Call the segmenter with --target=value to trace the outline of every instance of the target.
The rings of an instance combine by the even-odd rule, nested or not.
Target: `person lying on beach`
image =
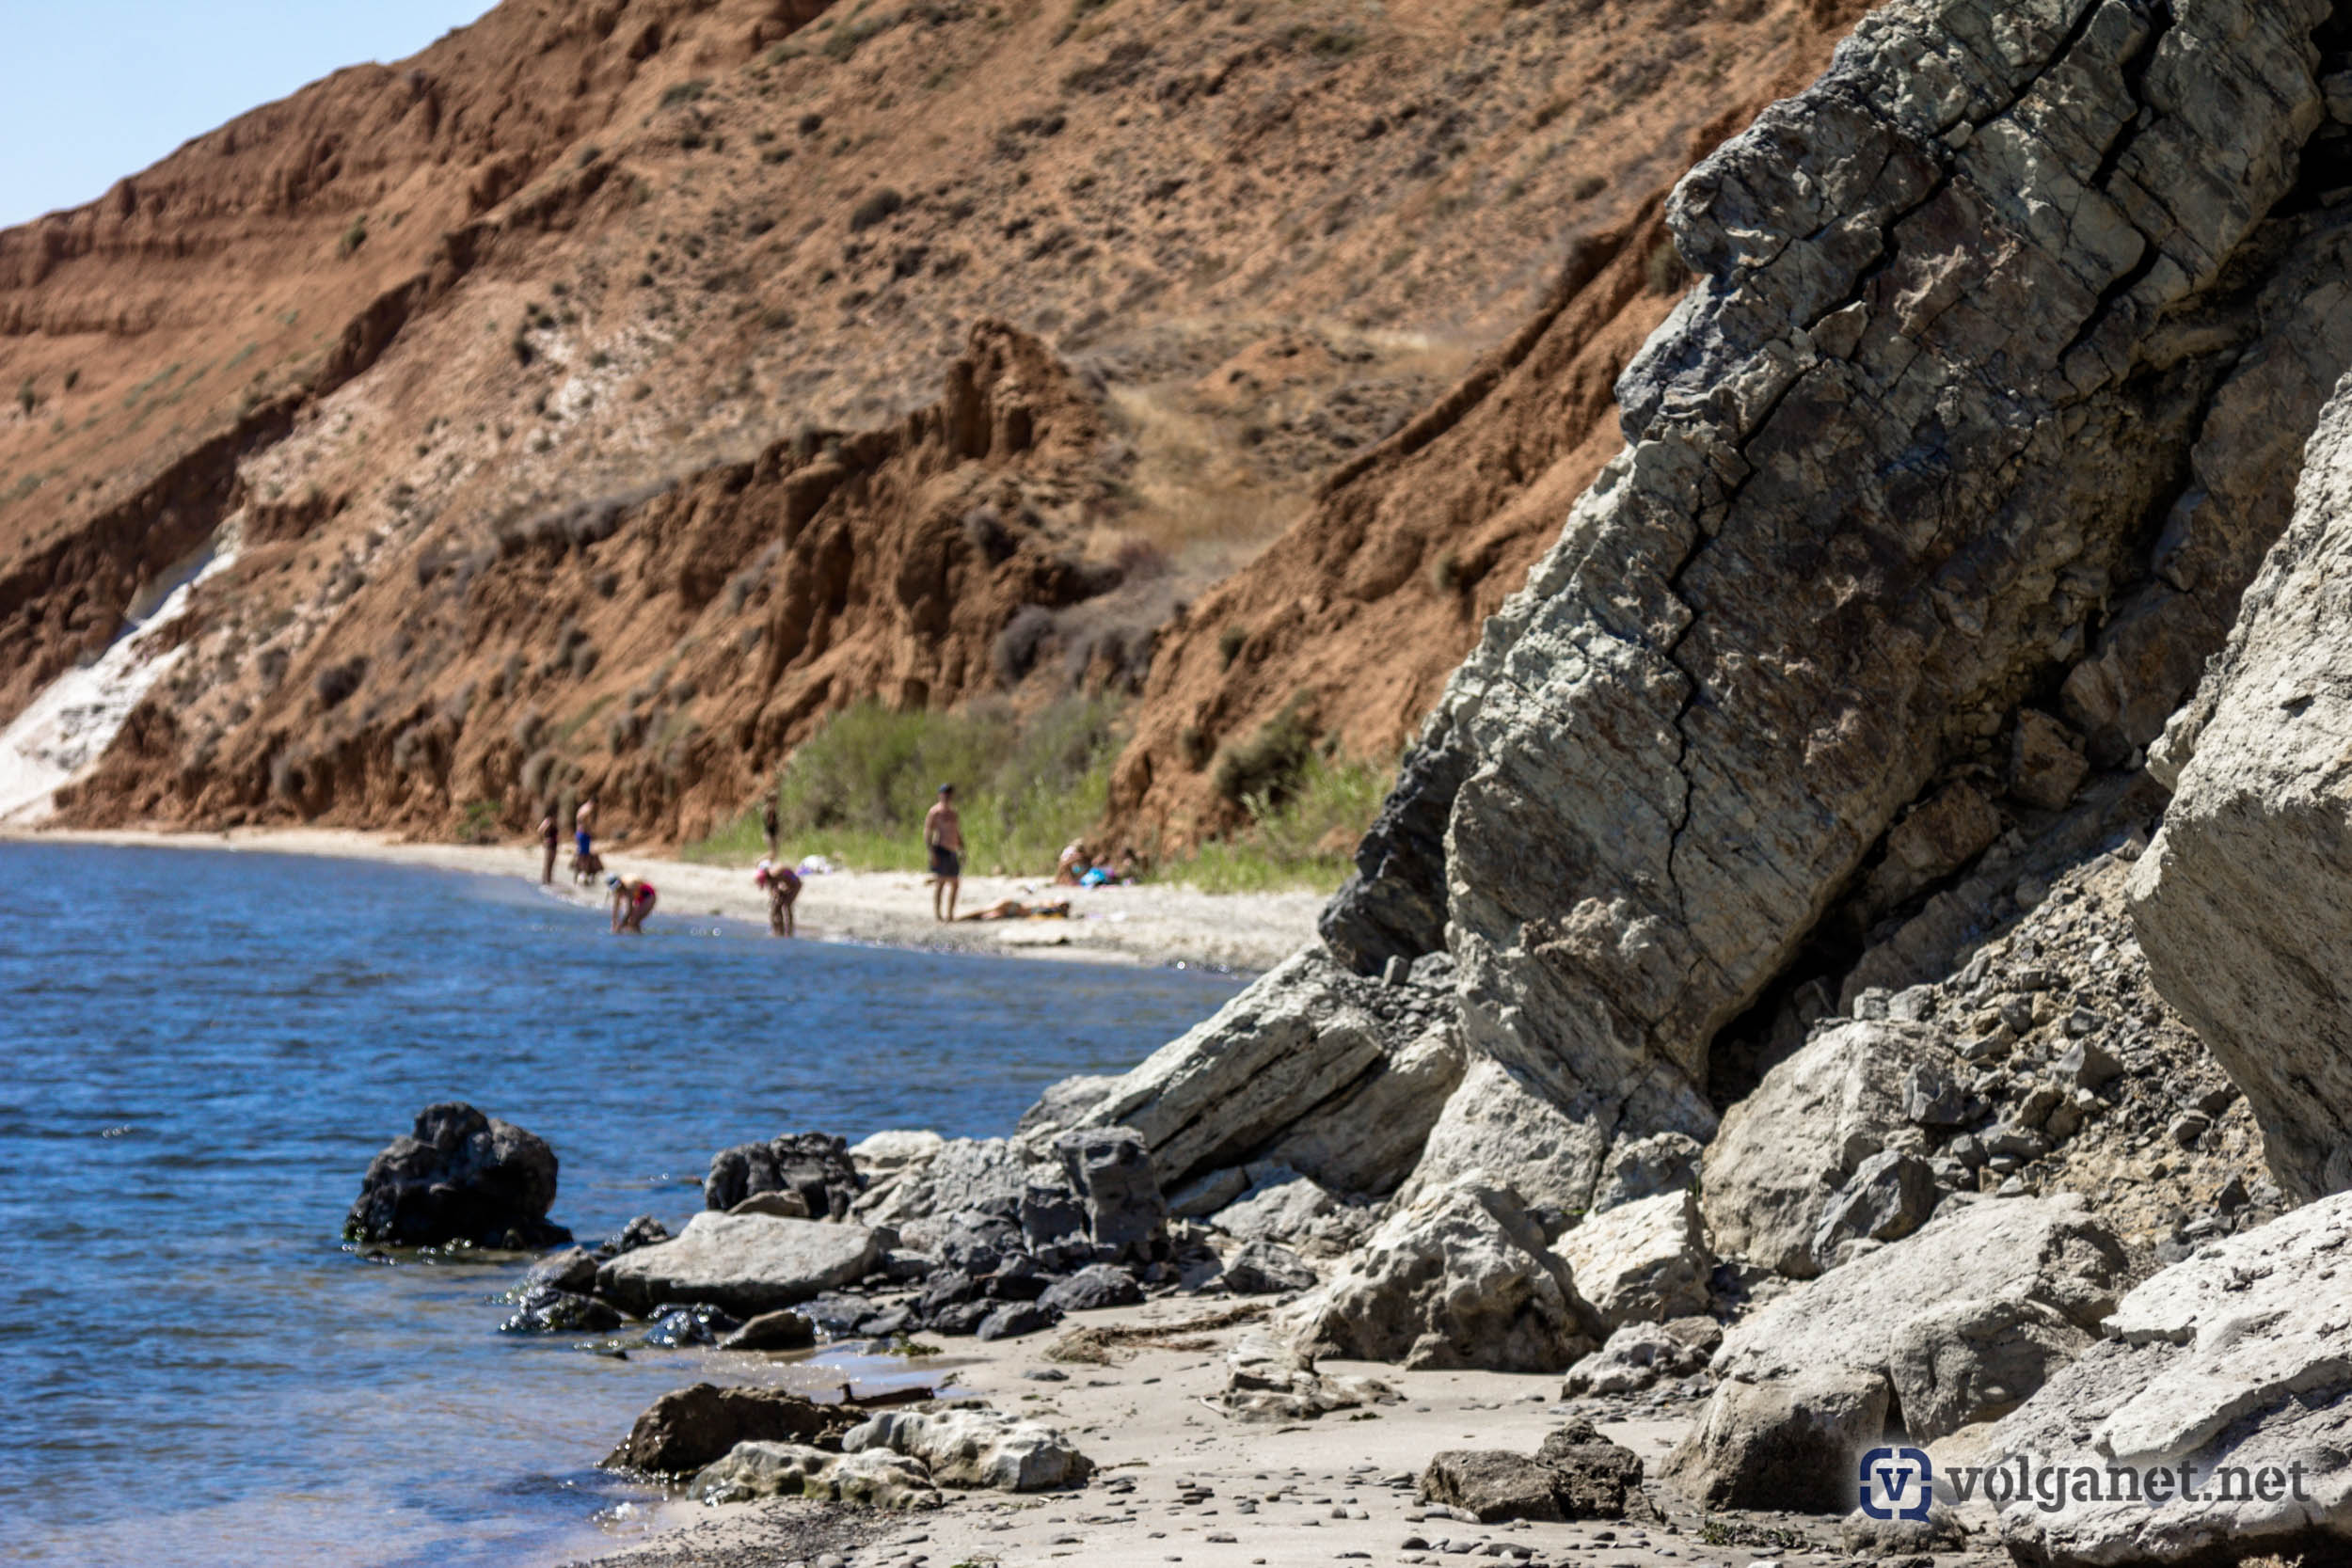
[[[795,935],[793,907],[802,890],[803,879],[795,869],[775,864],[771,860],[762,859],[755,868],[755,884],[767,892],[771,934],[787,939]]]
[[[643,934],[644,921],[655,909],[657,897],[654,886],[647,880],[624,879],[616,874],[609,874],[604,880],[612,897],[612,929],[613,933]]]
[[[1068,900],[1030,905],[1014,898],[1008,897],[977,910],[968,911],[955,918],[960,921],[989,921],[1031,918],[1069,918],[1071,907]]]

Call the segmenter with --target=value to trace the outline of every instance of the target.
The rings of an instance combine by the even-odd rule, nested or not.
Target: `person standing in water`
[[[581,800],[575,814],[575,836],[576,856],[574,864],[576,880],[593,873],[595,865],[592,844],[596,809],[596,800],[591,796]]]
[[[771,860],[762,860],[755,868],[755,883],[767,893],[771,935],[791,939],[795,934],[793,907],[802,890],[803,879],[794,868],[775,864]]]
[[[774,794],[771,793],[763,802],[762,820],[768,861],[772,862],[778,858],[780,838],[778,807]]]
[[[556,859],[560,836],[560,830],[556,804],[549,802],[537,829],[543,852],[542,885],[551,885],[553,869]]]
[[[616,874],[608,874],[605,879],[612,900],[612,929],[614,934],[644,934],[644,921],[654,910],[657,900],[656,891],[649,880],[624,879]]]
[[[934,920],[948,922],[955,919],[955,905],[960,887],[961,855],[964,847],[954,802],[954,785],[943,784],[937,791],[937,800],[925,818],[924,834],[934,888]]]

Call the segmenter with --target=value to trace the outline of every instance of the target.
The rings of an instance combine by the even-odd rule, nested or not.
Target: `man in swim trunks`
[[[614,934],[644,934],[644,921],[654,910],[657,900],[655,888],[648,880],[624,879],[616,874],[608,874],[605,880],[612,898],[612,929]]]
[[[583,880],[593,873],[596,863],[592,848],[592,839],[596,811],[596,801],[593,796],[585,799],[580,803],[575,816],[575,839],[576,852],[574,865],[575,880]]]
[[[771,934],[787,939],[795,935],[793,906],[802,889],[803,879],[794,868],[777,865],[771,860],[762,859],[755,867],[755,883],[767,893]]]
[[[543,853],[542,885],[551,885],[560,835],[556,804],[550,801],[537,828]]]
[[[925,816],[924,834],[934,888],[934,919],[941,922],[954,921],[955,904],[960,887],[961,855],[964,847],[954,802],[954,785],[942,784],[937,792],[937,801]]]

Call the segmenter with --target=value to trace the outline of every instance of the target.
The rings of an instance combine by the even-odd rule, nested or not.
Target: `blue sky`
[[[171,5],[153,0],[0,0],[0,228],[96,198],[116,180],[150,166],[188,139],[347,64],[403,58],[490,8],[488,0],[203,0]]]

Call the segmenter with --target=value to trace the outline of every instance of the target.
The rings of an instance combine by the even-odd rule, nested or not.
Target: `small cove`
[[[613,940],[597,917],[519,882],[326,859],[0,843],[16,918],[0,952],[11,1064],[0,1086],[0,1216],[16,1255],[0,1291],[0,1418],[24,1438],[0,1480],[26,1562],[469,1564],[548,1562],[597,1545],[596,1516],[640,1498],[593,1465],[652,1397],[714,1370],[749,1378],[747,1358],[641,1349],[624,1362],[581,1353],[570,1337],[521,1340],[496,1332],[517,1264],[369,1263],[337,1240],[367,1160],[431,1100],[462,1098],[542,1134],[563,1161],[555,1219],[590,1243],[643,1212],[675,1227],[701,1205],[696,1183],[716,1148],[789,1131],[931,1127],[950,1135],[1001,1134],[1052,1079],[1123,1069],[1215,1009],[1239,987],[1232,976],[774,942],[742,927],[660,913],[644,941]]]

